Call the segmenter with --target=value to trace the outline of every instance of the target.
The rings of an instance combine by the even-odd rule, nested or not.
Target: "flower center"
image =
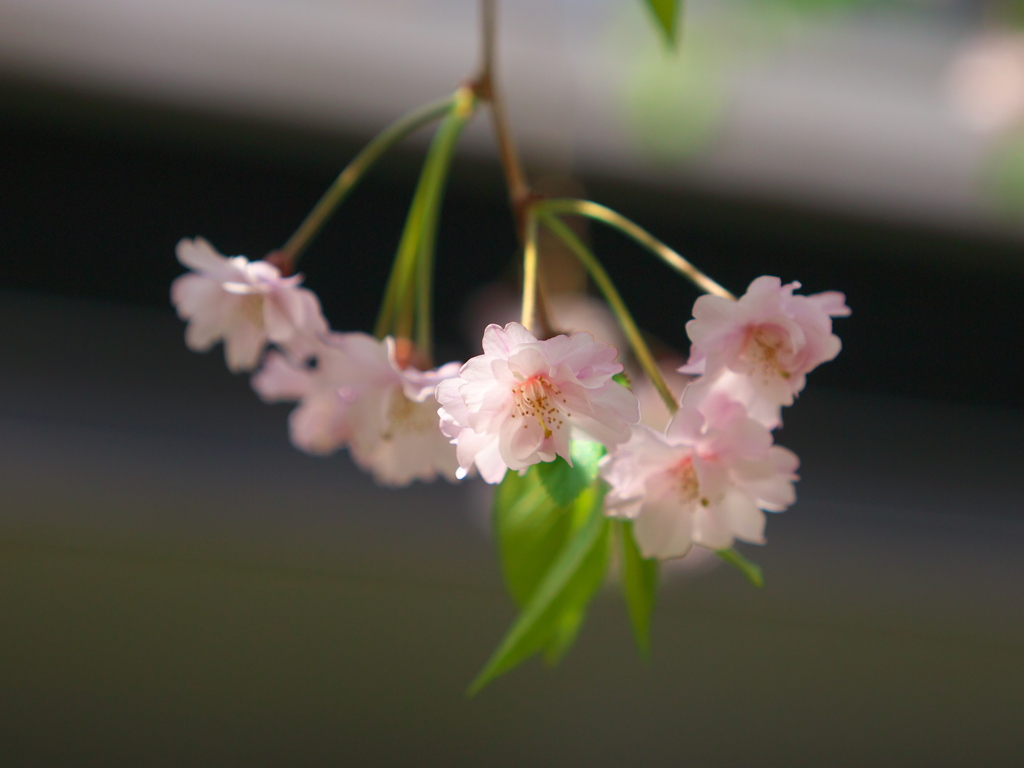
[[[397,387],[390,397],[387,410],[382,439],[387,440],[393,439],[396,434],[420,434],[438,431],[438,421],[436,407],[431,407],[431,402],[419,403],[407,398],[401,388]]]
[[[259,328],[263,328],[264,324],[264,297],[260,294],[250,294],[241,297],[240,307],[242,316],[253,325]]]
[[[526,420],[535,419],[543,430],[545,439],[551,438],[554,430],[560,429],[564,423],[560,402],[564,406],[566,402],[560,389],[543,375],[530,377],[513,389],[514,403],[511,418],[521,417]],[[524,422],[523,429],[528,428],[529,424]],[[564,415],[569,418],[571,414],[566,411]]]
[[[676,464],[672,471],[679,502],[683,505],[690,505],[700,497],[700,484],[694,467],[691,456],[687,456]],[[709,503],[705,499],[701,499],[701,503],[705,506]]]
[[[777,376],[787,380],[792,375],[784,366],[779,356],[792,352],[787,335],[781,329],[771,326],[759,326],[748,330],[746,342],[739,357],[746,370],[755,375],[760,374],[765,382]]]

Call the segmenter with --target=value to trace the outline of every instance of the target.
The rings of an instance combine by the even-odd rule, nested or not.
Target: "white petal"
[[[350,428],[347,410],[339,399],[335,405],[321,400],[312,400],[304,402],[291,412],[289,419],[290,438],[293,444],[301,450],[312,455],[323,456],[333,453],[344,446],[349,436]]]
[[[219,283],[203,276],[189,273],[175,279],[171,287],[171,300],[177,311],[180,318],[186,320],[198,314],[215,314],[211,309],[221,297],[223,292]]]
[[[216,251],[209,242],[198,236],[193,240],[185,238],[179,241],[176,247],[176,256],[181,264],[197,272],[216,274],[221,272],[226,268],[227,259]]]
[[[308,395],[312,387],[310,370],[293,366],[281,353],[272,351],[267,356],[261,369],[252,377],[251,385],[264,402],[297,401]]]
[[[258,364],[266,342],[266,335],[263,329],[245,320],[240,320],[226,331],[224,339],[225,355],[228,368],[234,373],[252,370]]]
[[[642,554],[646,558],[654,557],[665,559],[683,557],[693,545],[693,515],[691,509],[677,504],[664,503],[662,504],[645,504],[633,524],[633,531]]]
[[[764,544],[765,515],[745,493],[735,489],[728,493],[719,506],[717,512],[723,519],[736,537],[746,542]]]
[[[513,322],[508,324],[503,328],[494,324],[489,325],[485,330],[482,342],[483,351],[485,355],[492,355],[502,358],[506,358],[511,350],[520,344],[537,343],[537,339],[519,323]]]
[[[707,507],[697,503],[695,507],[694,520],[694,542],[710,549],[717,550],[728,548],[733,544],[734,535],[729,521],[718,505],[713,504]]]

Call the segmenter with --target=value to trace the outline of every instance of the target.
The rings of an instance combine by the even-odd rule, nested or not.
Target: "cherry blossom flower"
[[[194,272],[177,277],[171,288],[171,299],[182,319],[187,321],[186,344],[190,349],[200,352],[209,350],[218,340],[223,339],[227,366],[233,372],[247,371],[256,367],[268,341],[277,344],[298,360],[311,355],[316,337],[327,332],[328,328],[315,293],[299,286],[303,276],[283,277],[277,267],[265,261],[250,261],[243,256],[223,257],[203,238],[179,240],[176,251],[178,260]]]
[[[440,476],[450,480],[462,479],[455,448],[439,428],[435,390],[439,384],[458,375],[462,363],[452,362],[428,371],[421,371],[411,365],[401,370],[397,360],[394,340],[389,337],[384,343],[386,361],[391,372],[387,380],[364,389],[353,417],[353,432],[350,449],[357,464],[373,473],[377,481],[387,485],[404,486],[415,480],[428,481]]]
[[[704,402],[701,410],[685,405],[673,417],[663,435],[645,426],[633,427],[631,439],[601,460],[600,472],[611,488],[605,499],[606,515],[634,520],[633,531],[643,556],[664,559],[684,556],[694,544],[714,550],[729,548],[736,538],[753,543],[764,543],[765,514],[761,510],[782,511],[795,501],[794,483],[799,460],[790,450],[773,445],[770,431],[763,425],[748,417],[743,405],[718,392]]]
[[[581,332],[540,341],[520,324],[512,322],[504,327],[489,325],[483,336],[483,354],[468,361],[454,378],[439,383],[436,391],[442,430],[456,446],[462,474],[475,465],[487,483],[500,483],[507,469],[522,470],[535,463],[553,461],[558,455],[570,462],[570,438],[585,437],[611,446],[629,439],[629,425],[639,421],[638,405],[635,396],[611,377],[623,370],[614,347],[596,342],[589,333]]]
[[[737,301],[710,295],[699,297],[694,306],[694,318],[685,325],[692,344],[690,359],[680,372],[704,375],[684,391],[683,404],[698,405],[713,392],[723,392],[746,405],[751,416],[772,429],[781,423],[781,407],[790,405],[806,384],[806,373],[837,356],[842,343],[832,332],[831,318],[850,315],[843,293],[833,291],[806,296],[793,295],[793,291],[801,286],[798,281],[784,286],[777,277],[762,276],[753,281],[745,294]]]
[[[453,362],[434,370],[420,371],[412,367],[401,369],[396,360],[393,339],[381,341],[362,333],[331,333],[316,349],[316,366],[299,365],[272,351],[251,384],[265,401],[299,401],[289,418],[290,438],[297,448],[313,455],[327,455],[347,446],[357,464],[383,485],[404,486],[415,480],[432,480],[439,475],[455,480],[458,464],[454,447],[438,428],[434,387],[442,379],[456,375],[461,364]]]
[[[358,333],[330,333],[315,349],[315,365],[296,364],[275,350],[267,354],[262,368],[253,376],[251,384],[265,402],[300,402],[289,416],[289,430],[292,443],[301,450],[312,455],[329,455],[346,446],[352,436],[351,413],[353,405],[367,388],[390,381],[392,372],[385,355],[381,355],[381,343],[370,335]]]

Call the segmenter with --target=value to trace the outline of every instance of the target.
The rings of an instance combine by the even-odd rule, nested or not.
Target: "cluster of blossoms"
[[[315,294],[301,286],[302,276],[284,277],[273,263],[220,256],[205,239],[183,240],[177,246],[178,260],[194,271],[175,279],[170,294],[181,318],[189,322],[185,343],[195,351],[206,351],[223,338],[227,366],[234,372],[250,371],[263,364],[252,380],[253,387],[264,400],[298,402],[289,419],[290,438],[297,448],[313,455],[327,455],[347,446],[355,461],[384,485],[403,486],[415,480],[454,479],[458,467],[455,451],[438,428],[437,405],[433,396],[437,383],[458,373],[458,362],[423,372],[408,363],[391,337],[380,340],[363,333],[330,332]],[[278,348],[264,353],[269,342]]]
[[[268,262],[220,256],[204,239],[180,241],[177,258],[193,271],[175,280],[171,298],[187,325],[186,343],[201,352],[223,339],[228,366],[233,372],[255,370],[252,386],[264,400],[297,402],[289,421],[291,441],[304,452],[325,456],[347,446],[356,463],[384,484],[400,486],[415,480],[462,479],[475,470],[487,483],[500,483],[508,470],[523,472],[536,463],[571,459],[572,440],[598,441],[608,449],[599,469],[608,486],[606,515],[634,520],[635,537],[644,557],[681,557],[695,544],[719,551],[735,541],[762,542],[766,511],[781,511],[793,503],[798,458],[788,450],[774,445],[771,430],[781,423],[781,411],[804,388],[806,373],[839,354],[840,340],[831,332],[832,318],[850,314],[841,293],[794,295],[798,283],[784,285],[775,277],[758,277],[738,300],[706,295],[697,300],[687,331],[692,343],[690,359],[680,371],[695,375],[663,432],[641,425],[638,399],[615,377],[623,371],[616,349],[584,332],[539,339],[520,323],[488,326],[483,337],[483,353],[462,365],[454,363],[423,371],[409,363],[413,356],[392,338],[331,331],[312,292]]]
[[[629,442],[603,459],[602,475],[612,488],[606,499],[609,514],[634,520],[634,534],[645,557],[683,557],[694,543],[715,550],[730,547],[734,539],[763,544],[764,511],[782,511],[795,501],[797,457],[786,449],[773,445],[771,430],[781,424],[781,406],[791,405],[806,383],[806,373],[839,354],[841,342],[832,332],[832,317],[847,316],[850,311],[841,292],[826,292],[809,296],[793,295],[799,283],[783,285],[778,278],[765,276],[756,279],[738,301],[715,296],[701,296],[694,305],[694,318],[685,326],[692,343],[690,360],[679,371],[699,375],[683,392],[680,407],[661,434],[645,426],[635,427]]]
[[[507,587],[521,614],[470,687],[471,693],[534,654],[558,660],[571,643],[611,563],[616,561],[633,633],[642,652],[648,647],[659,560],[682,557],[695,545],[715,551],[759,585],[759,569],[731,548],[735,540],[763,543],[766,512],[783,511],[794,503],[798,458],[772,440],[783,411],[803,389],[809,372],[841,351],[831,320],[849,314],[843,295],[832,291],[803,297],[774,277],[758,277],[739,299],[639,225],[593,200],[545,197],[531,187],[518,158],[493,74],[496,0],[481,3],[483,58],[479,73],[449,96],[408,112],[383,129],[349,162],[280,249],[261,260],[222,256],[202,238],[178,242],[177,258],[190,272],[177,278],[170,289],[191,349],[204,352],[222,340],[229,370],[252,373],[251,386],[263,401],[296,403],[288,419],[291,442],[305,453],[323,457],[344,449],[383,486],[475,476],[496,487],[493,516]],[[480,105],[489,104],[522,256],[521,321],[486,326],[481,353],[465,362],[431,367],[435,257],[444,192],[459,137]],[[297,259],[378,158],[408,136],[438,121],[396,250],[373,335],[331,330],[318,299],[293,272]],[[686,329],[691,341],[690,358],[657,362],[608,273],[567,217],[611,226],[710,295],[699,298]],[[562,306],[565,296],[552,295],[547,235],[573,256],[605,301],[600,312]],[[499,302],[487,301],[485,323],[503,316]],[[619,350],[627,341],[633,353],[628,374]],[[675,25],[656,13],[670,39]],[[577,332],[555,335],[558,326]]]

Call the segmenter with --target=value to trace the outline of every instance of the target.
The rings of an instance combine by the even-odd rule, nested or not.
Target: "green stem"
[[[383,337],[392,331],[396,336],[411,338],[414,324],[416,328],[416,341],[421,351],[429,356],[432,336],[431,309],[433,266],[437,221],[450,164],[458,138],[475,109],[475,99],[469,88],[461,88],[450,102],[450,110],[434,137],[417,186],[396,255],[375,330],[377,337]]]
[[[527,330],[532,332],[535,320],[537,303],[538,281],[538,244],[537,240],[538,226],[536,211],[530,208],[526,214],[524,239],[523,274],[523,285],[521,323]]]
[[[461,132],[472,116],[475,108],[475,100],[470,91],[466,90],[456,100],[452,112],[439,129],[437,139],[439,146],[437,152],[429,158],[425,173],[432,176],[418,255],[417,312],[416,337],[418,347],[426,357],[430,357],[433,336],[432,329],[432,299],[437,226],[450,164]]]
[[[570,214],[584,216],[599,221],[620,231],[660,258],[701,289],[710,294],[730,299],[736,298],[733,294],[698,269],[681,255],[634,222],[608,207],[589,201],[570,199],[551,199],[536,203],[537,208],[547,213]]]
[[[626,305],[611,279],[592,252],[576,235],[569,227],[546,209],[543,204],[537,204],[539,220],[566,244],[584,266],[610,306],[628,340],[639,363],[662,397],[670,413],[674,413],[679,408],[676,400],[660,371],[652,354]]]
[[[417,252],[412,234],[421,232],[425,197],[423,193],[423,173],[421,177],[414,195],[385,290],[384,296],[375,327],[375,334],[379,339],[389,334],[409,338],[411,328],[402,333],[395,327],[399,325],[411,325],[412,319],[410,304],[407,299],[408,287],[416,261],[415,256]],[[404,313],[404,322],[400,319]]]
[[[452,108],[454,97],[448,97],[423,106],[400,117],[370,141],[342,171],[278,253],[290,272],[304,250],[315,237],[333,213],[355,187],[378,158],[417,130],[441,118]]]
[[[415,305],[416,309],[415,332],[415,341],[417,349],[429,360],[432,355],[432,310],[433,280],[438,212],[435,208],[424,217],[416,263]]]

